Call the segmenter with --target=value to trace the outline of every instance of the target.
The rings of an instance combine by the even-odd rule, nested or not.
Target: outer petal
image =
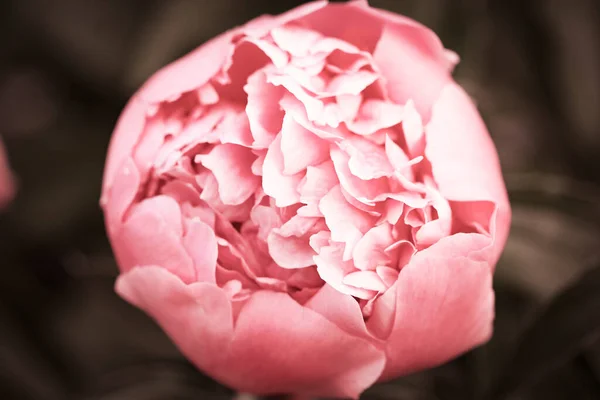
[[[113,237],[113,246],[122,271],[126,271],[138,265],[160,265],[173,273],[186,282],[191,282],[197,278],[193,262],[182,243],[183,229],[180,208],[176,201],[167,196],[158,196],[147,200],[138,205],[133,209],[132,214]],[[192,233],[195,237],[197,233]],[[216,241],[212,244],[216,246]]]
[[[107,197],[113,185],[113,182],[118,182],[115,176],[126,161],[125,160],[131,158],[133,149],[143,131],[146,121],[146,105],[134,97],[129,102],[120,116],[112,136],[108,152],[103,179],[103,190],[101,202],[104,203],[108,201]],[[132,190],[138,191],[137,187]],[[129,163],[133,164],[132,159]]]
[[[409,264],[403,268],[394,289],[396,294],[395,316],[394,323],[387,341],[387,353],[388,361],[382,380],[438,365],[488,340],[491,334],[494,314],[494,296],[492,288],[492,267],[489,261],[489,254],[481,253],[490,243],[490,238],[479,234],[458,234],[444,238],[429,248],[415,255]],[[379,325],[378,332],[385,331],[386,321],[379,324],[370,321],[370,324]]]
[[[228,365],[229,369],[225,374],[223,381],[240,390],[260,394],[294,393],[310,395],[358,398],[359,394],[377,380],[385,364],[385,358],[382,352],[366,340],[348,334],[320,314],[300,305],[286,294],[262,291],[255,293],[242,310],[237,321]]]
[[[428,120],[431,108],[445,84],[451,81],[450,69],[455,65],[448,60],[447,53],[437,35],[427,27],[407,17],[383,10],[371,8],[360,2],[356,2],[352,5],[359,8],[366,14],[379,20],[381,24],[381,35],[373,54],[377,66],[387,81],[388,94],[393,101],[399,104],[404,104],[410,99],[414,100],[416,107],[425,120]]]
[[[511,213],[498,158],[494,145],[476,108],[464,90],[454,83],[446,86],[434,107],[432,118],[426,129],[426,145],[425,153],[432,166],[434,178],[442,195],[449,200],[462,201],[490,200],[494,202],[498,208],[493,235],[495,239],[493,261],[494,265],[506,242],[510,225]]]
[[[163,268],[155,266],[135,267],[119,277],[116,283],[116,290],[123,298],[143,310],[154,318],[187,357],[201,369],[209,374],[222,369],[223,353],[228,347],[233,335],[233,319],[230,301],[223,290],[211,284],[197,283],[186,285],[174,275]]]

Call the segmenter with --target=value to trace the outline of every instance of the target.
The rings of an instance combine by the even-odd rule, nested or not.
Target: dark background
[[[150,319],[118,298],[112,288],[117,272],[106,237],[98,203],[105,152],[115,121],[128,98],[152,72],[222,31],[264,13],[279,13],[302,2],[289,0],[6,0],[0,2],[0,130],[19,183],[18,197],[0,219],[0,398],[10,400],[100,399],[107,400],[232,398],[233,394],[193,369]],[[435,29],[447,46],[462,55],[455,77],[476,100],[497,145],[513,205],[514,220],[509,243],[496,273],[497,305],[496,331],[492,342],[446,365],[370,389],[364,399],[600,399],[600,66],[600,2],[592,0],[371,0],[372,5],[406,14]]]

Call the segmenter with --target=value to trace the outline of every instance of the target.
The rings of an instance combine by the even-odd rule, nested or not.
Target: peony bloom
[[[12,173],[9,166],[5,149],[0,141],[0,210],[6,207],[13,198],[15,193],[15,185]]]
[[[491,276],[509,232],[510,210],[495,148],[472,101],[450,76],[458,57],[444,48],[434,33],[408,18],[368,7],[365,1],[328,4],[324,1],[307,4],[282,15],[261,17],[214,39],[154,75],[130,101],[118,122],[108,154],[102,197],[107,229],[121,272],[115,287],[120,295],[152,316],[198,368],[234,389],[260,394],[283,393],[357,398],[371,384],[442,363],[489,339],[495,310]]]

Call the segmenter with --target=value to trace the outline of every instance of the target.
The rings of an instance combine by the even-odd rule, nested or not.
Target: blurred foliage
[[[11,400],[99,399],[166,399],[231,398],[235,395],[192,368],[153,322],[112,293],[116,269],[106,238],[98,202],[104,157],[113,126],[128,97],[152,72],[222,31],[264,13],[279,13],[302,2],[293,0],[195,0],[52,0],[6,0],[0,4],[0,130],[19,180],[20,193],[9,211],[0,216],[0,249],[2,256],[0,290],[0,398]],[[438,368],[371,388],[364,399],[600,399],[600,273],[600,170],[597,159],[600,144],[600,3],[595,0],[370,0],[372,5],[409,15],[438,32],[446,46],[460,53],[462,60],[455,77],[476,100],[497,144],[514,208],[514,222],[509,243],[495,276],[497,311],[495,336],[488,344]]]

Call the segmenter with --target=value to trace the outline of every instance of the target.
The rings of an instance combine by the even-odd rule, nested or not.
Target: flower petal
[[[118,230],[123,221],[123,218],[126,212],[132,204],[136,196],[141,183],[141,178],[137,167],[131,158],[127,157],[123,161],[114,171],[106,169],[104,182],[106,186],[104,187],[101,200],[101,204],[105,212],[105,221],[107,229],[111,238],[111,242],[115,247],[115,242],[110,234]],[[111,178],[115,181],[108,184],[109,179],[108,174],[114,174]]]
[[[353,258],[356,268],[363,270],[374,270],[379,266],[383,266],[391,264],[391,256],[384,251],[394,242],[392,235],[392,226],[386,223],[384,223],[370,229],[357,243],[353,250]]]
[[[345,151],[350,157],[348,163],[348,167],[351,173],[359,179],[367,181],[387,176],[392,176],[394,169],[388,158],[386,152],[379,146],[363,138],[357,137],[349,140],[344,140],[339,143],[339,147]]]
[[[288,269],[304,268],[315,264],[313,258],[317,253],[313,250],[309,244],[309,240],[308,236],[303,237],[289,236],[283,236],[276,230],[269,234],[268,239],[269,253],[273,259],[280,267]]]
[[[392,127],[400,123],[403,117],[403,107],[397,104],[381,100],[371,99],[363,102],[359,109],[355,120],[346,122],[346,124],[351,131],[364,136],[373,134],[379,130]]]
[[[305,179],[301,183],[298,189],[300,193],[300,198],[303,203],[308,204],[317,202],[331,190],[331,189],[338,184],[338,179],[332,162],[329,160],[318,165],[307,167]]]
[[[254,146],[258,148],[267,148],[281,129],[284,114],[278,104],[284,93],[284,89],[267,83],[266,77],[264,71],[259,70],[249,77],[243,91],[247,92],[247,98],[246,113],[248,118],[250,129],[254,138]]]
[[[215,283],[216,278],[215,274],[218,251],[217,239],[213,228],[201,221],[191,221],[187,226],[187,231],[183,239],[183,245],[192,260],[196,274],[196,280],[200,282]]]
[[[349,334],[359,337],[370,338],[358,303],[355,299],[338,291],[326,283],[304,306],[320,314]]]
[[[299,304],[286,294],[266,291],[259,291],[252,296],[241,311],[236,324],[234,339],[231,345],[227,374],[227,379],[221,381],[239,390],[259,394],[293,393],[310,396],[339,397],[348,397],[357,399],[360,393],[376,381],[384,367],[385,359],[382,352],[366,340],[348,334],[320,314]],[[277,317],[272,316],[273,305],[277,305]]]
[[[319,208],[323,215],[331,233],[332,240],[345,243],[354,237],[354,232],[357,231],[361,234],[366,233],[374,223],[375,218],[359,210],[348,203],[342,194],[340,186],[338,185],[331,189],[321,200],[319,204]]]
[[[495,203],[498,207],[494,235],[495,241],[494,260],[498,259],[507,239],[511,215],[507,196],[495,147],[476,108],[462,88],[455,84],[446,86],[434,107],[432,119],[426,128],[426,137],[427,145],[425,151],[427,159],[431,162],[434,178],[442,195],[448,200],[465,201],[487,200]]]
[[[490,253],[485,257],[483,251],[490,246],[490,239],[480,234],[456,234],[442,239],[431,247],[416,254],[408,265],[401,270],[396,290],[395,322],[387,342],[388,363],[382,380],[438,365],[488,340],[491,334],[494,314],[494,296],[492,286],[492,265],[490,265]]]
[[[224,204],[233,205],[240,205],[250,198],[260,185],[260,178],[252,173],[251,167],[256,157],[249,149],[233,144],[221,144],[215,146],[208,154],[196,156],[196,161],[201,162],[204,166],[212,171],[218,183],[219,195]]]
[[[182,243],[183,230],[181,212],[179,206],[175,200],[167,196],[157,196],[143,201],[137,205],[114,239],[115,252],[122,271],[127,271],[138,265],[160,265],[187,283],[193,282],[196,278],[195,269],[191,257],[186,251]]]
[[[275,199],[277,207],[286,207],[297,203],[301,200],[297,188],[305,173],[300,173],[292,175],[285,175],[283,172],[283,155],[281,149],[281,135],[278,135],[271,144],[268,151],[263,164],[263,180],[262,184],[265,193]]]
[[[349,274],[344,277],[343,282],[344,284],[372,291],[379,292],[384,292],[387,288],[386,286],[376,272],[372,271],[357,271]]]
[[[327,160],[329,156],[329,144],[318,137],[300,125],[290,116],[286,115],[283,120],[281,132],[281,149],[283,156],[284,170],[284,174],[291,175],[298,173],[304,170],[309,166],[315,166]]]
[[[373,54],[376,64],[387,81],[386,87],[390,98],[396,104],[406,104],[409,99],[413,100],[419,113],[425,120],[429,119],[431,108],[438,97],[444,85],[451,81],[450,66],[447,60],[445,50],[436,34],[426,27],[406,17],[382,10],[364,7],[364,11],[374,17],[380,19],[383,26],[379,40]]]
[[[232,339],[233,333],[233,321],[230,301],[223,290],[211,284],[203,283],[196,283],[186,286],[179,278],[163,268],[156,266],[138,266],[121,275],[117,280],[115,288],[118,294],[132,304],[140,308],[153,317],[179,348],[197,367],[212,376],[218,371],[223,370],[224,355]]]
[[[313,258],[317,266],[317,270],[321,278],[335,289],[344,294],[364,299],[371,299],[376,293],[376,292],[348,285],[343,282],[345,276],[356,271],[352,261],[344,261],[344,253],[342,245],[337,244],[328,246],[321,248],[318,255]]]

